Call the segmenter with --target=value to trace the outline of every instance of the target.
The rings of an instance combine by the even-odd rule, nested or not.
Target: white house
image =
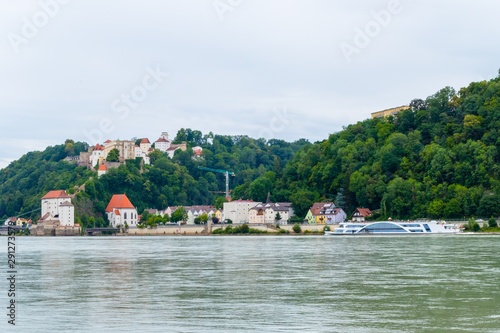
[[[144,162],[144,164],[149,165],[150,165],[150,159],[148,155],[149,154],[149,150],[145,150],[139,146],[136,145],[135,148],[135,158],[142,158]]]
[[[171,140],[169,140],[169,137],[167,132],[162,132],[162,133],[159,139],[155,141],[154,146],[155,144],[155,149],[159,150],[168,154],[170,158],[173,158],[174,156],[175,151],[179,149],[183,151],[187,151],[187,144],[184,142],[180,144],[172,144]]]
[[[283,225],[287,224],[289,219],[294,215],[294,211],[292,207],[291,203],[258,203],[257,205],[249,209],[249,223],[272,224],[278,223]],[[276,221],[276,217],[279,212],[280,220]]]
[[[352,216],[352,221],[355,222],[365,222],[366,218],[368,218],[372,216],[372,213],[370,209],[366,208],[356,208]]]
[[[168,133],[167,132],[163,132],[158,140],[155,141],[155,149],[159,150],[163,152],[167,152],[171,145],[171,142],[168,137]]]
[[[101,164],[98,169],[98,177],[100,177],[108,172],[108,168],[106,164]]]
[[[148,153],[152,146],[149,140],[150,139],[144,138],[141,141],[139,147],[140,145],[141,150],[145,152],[146,153]]]
[[[138,217],[137,210],[132,204],[128,198],[125,194],[115,194],[111,199],[106,209],[107,216],[111,226],[115,227],[126,224],[131,227],[136,227],[138,223]]]
[[[103,154],[104,150],[104,146],[97,144],[97,145],[93,147],[92,151],[89,157],[89,162],[92,167],[94,167],[100,163],[101,163],[104,158]]]
[[[243,223],[249,223],[249,210],[261,202],[257,202],[246,200],[234,200],[236,201],[226,202],[223,205],[223,213],[224,211],[223,220],[230,219],[234,223],[238,224]]]
[[[328,224],[337,224],[345,221],[347,217],[347,215],[343,210],[343,209],[338,207],[334,207],[332,208],[327,208],[324,213],[325,219],[325,223]]]
[[[71,197],[63,190],[55,190],[47,193],[41,200],[41,217],[40,221],[45,221],[49,220],[56,221],[58,220],[60,226],[74,226],[74,207],[71,203]]]

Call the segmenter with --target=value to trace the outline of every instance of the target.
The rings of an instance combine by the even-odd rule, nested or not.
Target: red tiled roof
[[[319,215],[321,211],[324,207],[326,205],[330,205],[333,203],[331,202],[322,202],[320,203],[314,203],[312,207],[310,209],[313,216],[315,216]]]
[[[96,147],[95,145],[94,150],[101,151],[105,149],[104,146],[100,145],[101,144],[96,144]]]
[[[130,208],[134,209],[135,208],[125,194],[115,194],[111,199],[106,209],[106,212],[111,212],[115,209],[126,208]]]
[[[150,142],[148,138],[143,138],[140,143],[142,144],[145,143],[150,143]]]
[[[156,142],[169,142],[169,141],[163,138],[159,138]]]
[[[53,199],[66,198],[70,198],[70,196],[63,190],[54,190],[56,191],[51,191],[46,194],[42,199]]]
[[[364,217],[368,217],[372,215],[372,213],[370,209],[366,208],[357,208],[356,211],[357,211]]]
[[[108,169],[108,168],[106,164],[102,164],[100,165],[98,170],[101,171],[107,171]]]
[[[116,210],[114,211],[115,215],[119,216],[120,214],[119,210]]]

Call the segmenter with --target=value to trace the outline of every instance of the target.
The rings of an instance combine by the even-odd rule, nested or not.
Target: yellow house
[[[222,221],[222,218],[223,214],[221,210],[219,209],[217,209],[214,214],[215,217],[219,219],[219,221]]]
[[[326,222],[326,218],[325,213],[327,208],[333,205],[333,203],[331,202],[322,202],[318,203],[314,203],[312,207],[310,209],[306,217],[306,220],[307,218],[309,224],[315,223],[318,224],[325,224]]]

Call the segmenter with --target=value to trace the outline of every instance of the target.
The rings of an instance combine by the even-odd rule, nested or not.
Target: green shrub
[[[249,228],[248,224],[244,224],[241,226],[234,227],[230,226],[226,226],[226,228],[225,229],[221,228],[216,229],[212,231],[212,234],[228,234],[226,235],[235,234],[266,234],[267,232],[268,231],[258,230],[260,229]]]
[[[300,225],[297,223],[296,222],[293,226],[293,228],[292,228],[294,232],[298,234],[299,232],[300,234],[302,230],[301,229]]]
[[[304,234],[311,234],[311,231],[310,230],[306,230],[305,229]]]
[[[221,228],[217,228],[219,229],[214,229],[212,232],[212,234],[223,234],[226,232]]]
[[[498,224],[495,218],[493,217],[491,217],[488,221],[488,225],[490,228],[494,228],[498,227]]]
[[[248,224],[244,223],[246,224],[241,225],[240,228],[239,227],[241,233],[244,234],[248,234],[249,232],[249,228]]]

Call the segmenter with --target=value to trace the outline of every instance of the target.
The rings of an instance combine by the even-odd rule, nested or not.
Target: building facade
[[[291,203],[259,203],[253,207],[249,209],[249,220],[248,220],[250,224],[277,224],[286,225],[288,221],[294,214],[294,212]],[[279,219],[277,220],[277,216]]]
[[[248,200],[234,200],[236,201],[226,202],[223,205],[223,221],[230,219],[233,223],[238,224],[245,223],[249,223],[249,210],[260,203]]]
[[[71,197],[63,190],[55,190],[47,193],[41,200],[41,221],[49,220],[54,221],[59,221],[59,226],[74,226],[74,207],[71,203]]]
[[[106,209],[107,216],[111,226],[114,227],[123,226],[126,224],[130,227],[136,227],[138,223],[138,218],[137,209],[133,205],[125,194],[115,194],[111,199]]]

